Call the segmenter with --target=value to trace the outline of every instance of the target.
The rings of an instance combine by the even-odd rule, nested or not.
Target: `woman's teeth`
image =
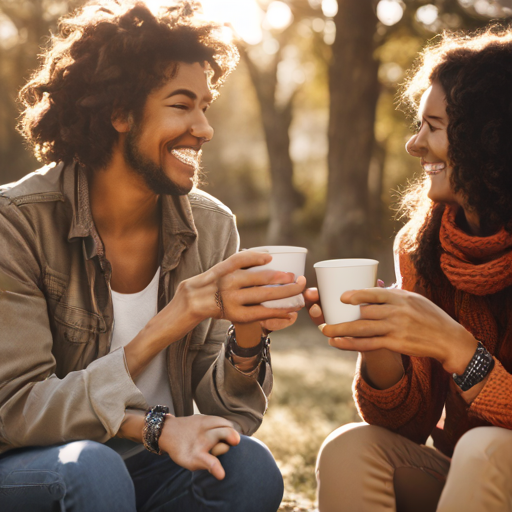
[[[423,162],[422,166],[423,166],[424,171],[429,175],[434,175],[438,174],[445,169],[446,165],[444,162],[432,163]]]
[[[201,150],[197,151],[191,148],[179,148],[175,149],[171,149],[170,153],[177,159],[181,162],[194,168],[197,169],[199,168],[199,164],[200,158],[202,152]]]

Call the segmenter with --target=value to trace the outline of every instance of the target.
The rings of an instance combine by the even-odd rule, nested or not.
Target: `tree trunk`
[[[277,72],[278,56],[269,70],[261,71],[246,53],[242,50],[242,54],[249,70],[250,76],[256,92],[260,109],[268,154],[271,179],[270,204],[270,220],[267,235],[268,243],[274,245],[286,245],[293,242],[293,211],[303,203],[303,197],[296,189],[293,183],[293,163],[289,154],[290,142],[289,131],[292,119],[293,97],[283,105],[276,104],[275,96],[277,81]]]
[[[386,150],[386,141],[382,142],[375,141],[372,156],[369,167],[368,184],[368,218],[370,239],[380,241],[383,229],[383,216],[385,219],[382,196],[383,192],[384,170],[387,151]]]
[[[334,19],[336,26],[336,39],[333,45],[329,79],[330,101],[329,139],[327,204],[322,233],[328,256],[332,258],[369,256],[368,201],[368,175],[374,140],[374,125],[376,105],[379,93],[378,63],[374,58],[374,37],[377,19],[369,0],[338,0],[339,10]]]

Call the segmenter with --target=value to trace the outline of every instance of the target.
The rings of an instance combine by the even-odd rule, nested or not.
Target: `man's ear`
[[[133,124],[133,119],[132,114],[121,110],[115,110],[111,117],[111,123],[115,130],[119,133],[125,133],[129,132]]]

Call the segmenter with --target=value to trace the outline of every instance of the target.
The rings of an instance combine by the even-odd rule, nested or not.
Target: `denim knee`
[[[105,445],[92,441],[79,441],[62,446],[59,451],[60,470],[66,482],[68,489],[66,500],[71,501],[76,506],[83,503],[77,510],[85,510],[127,512],[135,509],[135,493],[132,480],[122,458],[114,451]]]
[[[77,512],[87,512],[93,510],[97,512],[135,512],[135,496],[132,480],[120,456],[108,447],[92,441],[77,441],[60,446],[42,447],[24,449],[9,455],[1,461],[0,498],[0,511],[5,512],[52,512],[56,510],[73,510]]]
[[[240,444],[232,448],[224,455],[219,458],[226,472],[225,484],[232,490],[233,502],[233,510],[248,512],[276,512],[282,500],[284,490],[283,479],[275,460],[270,451],[261,441],[251,437],[241,436]]]

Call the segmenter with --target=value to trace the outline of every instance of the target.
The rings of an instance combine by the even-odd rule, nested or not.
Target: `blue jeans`
[[[58,446],[17,449],[0,456],[0,512],[200,512],[204,511],[233,512],[275,512],[279,507],[283,493],[283,482],[281,474],[269,450],[259,441],[249,437],[241,436],[241,442],[219,458],[226,472],[225,480],[218,481],[206,471],[189,471],[177,465],[166,455],[159,456],[145,451],[123,461],[117,453],[108,447],[94,441],[80,441]]]

